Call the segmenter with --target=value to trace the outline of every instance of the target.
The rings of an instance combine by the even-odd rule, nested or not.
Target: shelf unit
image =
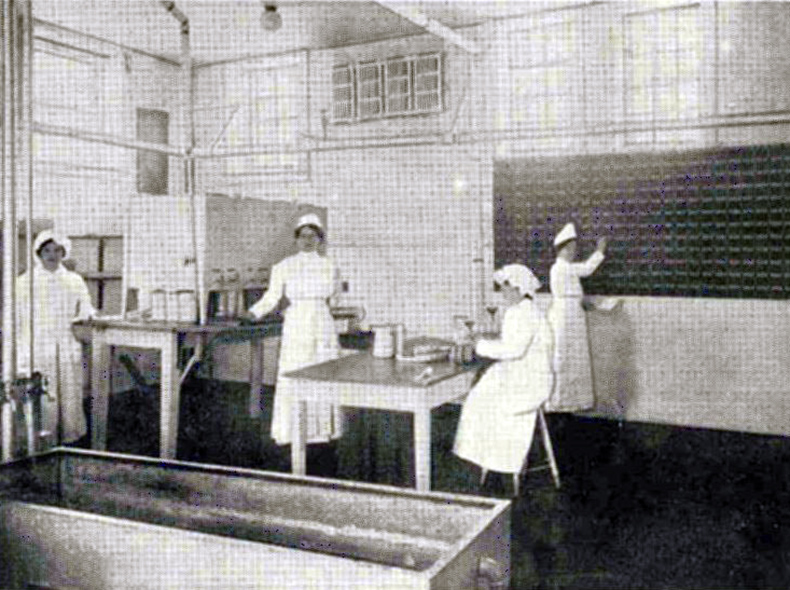
[[[95,308],[105,314],[120,314],[122,301],[123,239],[121,235],[84,235],[80,236],[71,236],[72,250],[70,258],[75,266],[74,270],[83,277],[89,289]]]

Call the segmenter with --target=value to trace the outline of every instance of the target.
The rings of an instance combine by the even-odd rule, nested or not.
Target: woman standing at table
[[[551,393],[554,379],[552,368],[553,338],[550,325],[532,300],[541,283],[528,268],[519,264],[510,264],[495,272],[494,279],[501,288],[502,296],[507,307],[503,316],[501,337],[496,339],[480,339],[476,345],[476,354],[499,361],[489,367],[471,390],[463,405],[453,449],[456,455],[481,467],[484,475],[488,471],[515,474],[519,473],[530,448],[538,409]]]
[[[571,411],[588,409],[594,406],[594,394],[586,318],[582,303],[584,294],[580,279],[591,275],[603,261],[607,242],[605,237],[599,240],[595,251],[585,262],[574,262],[577,251],[577,236],[574,224],[568,222],[555,238],[554,245],[557,251],[557,258],[550,270],[550,287],[552,295],[548,318],[553,327],[555,338],[555,350],[554,367],[557,377],[555,391],[546,408],[553,411]]]
[[[287,299],[278,366],[271,431],[272,438],[279,444],[291,443],[292,381],[284,374],[304,367],[337,358],[339,354],[339,344],[328,302],[339,290],[339,274],[334,262],[319,251],[326,238],[324,228],[318,216],[313,213],[300,217],[294,231],[299,252],[285,259],[273,266],[268,288],[264,296],[249,309],[247,318],[259,320],[276,308],[283,297]],[[327,404],[312,404],[308,406],[307,442],[326,442],[341,435],[342,427],[339,410]]]
[[[73,321],[88,319],[96,315],[87,286],[81,276],[63,266],[62,261],[68,257],[71,242],[48,229],[38,234],[33,244],[34,266],[32,270],[34,314],[33,320],[34,366],[30,362],[30,331],[29,310],[31,270],[18,277],[16,284],[18,332],[19,336],[18,357],[19,372],[26,376],[37,370],[48,380],[48,395],[41,398],[41,430],[56,437],[56,444],[75,442],[87,434],[87,424],[83,406],[81,355],[81,347],[72,330]]]

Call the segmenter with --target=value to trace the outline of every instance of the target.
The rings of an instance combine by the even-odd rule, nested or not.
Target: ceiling
[[[377,2],[358,0],[333,1],[261,0],[176,0],[175,5],[190,19],[190,41],[193,58],[199,63],[304,49],[322,49],[363,43],[421,33],[423,29]],[[180,53],[179,24],[166,10],[159,0],[33,0],[34,17],[151,53],[177,59]],[[490,20],[526,14],[574,4],[565,0],[481,0],[475,1],[427,0],[391,1],[394,7],[417,11],[449,28],[467,27]],[[274,4],[282,18],[282,28],[275,32],[265,31],[260,25],[264,4]]]

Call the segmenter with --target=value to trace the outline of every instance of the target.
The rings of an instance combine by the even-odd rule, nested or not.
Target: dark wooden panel
[[[157,195],[168,193],[168,155],[162,153],[138,150],[137,155],[137,192]],[[166,144],[169,140],[169,113],[160,110],[137,109],[137,140]]]
[[[588,255],[598,238],[606,235],[611,242],[606,263],[584,283],[588,293],[612,294],[787,298],[790,293],[790,145],[775,145],[652,154],[578,156],[498,161],[495,165],[494,189],[496,265],[519,261],[531,267],[546,285],[554,254],[552,239],[567,221],[575,222],[580,233],[581,252]]]

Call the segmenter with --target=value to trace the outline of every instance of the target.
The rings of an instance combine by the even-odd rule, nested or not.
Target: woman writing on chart
[[[298,253],[284,259],[272,268],[270,282],[265,295],[248,310],[247,319],[259,320],[277,307],[283,297],[287,299],[278,367],[271,432],[272,438],[279,444],[291,443],[292,381],[283,375],[287,372],[337,358],[339,354],[339,344],[328,302],[339,290],[338,270],[332,260],[318,251],[325,238],[324,228],[318,216],[313,213],[300,217],[295,229]],[[307,442],[326,442],[339,436],[342,428],[339,411],[328,404],[313,404],[308,407]]]
[[[501,288],[503,298],[507,306],[503,317],[501,337],[497,339],[480,339],[476,345],[476,354],[499,361],[489,368],[471,390],[463,405],[454,445],[454,454],[480,466],[484,477],[487,471],[515,474],[520,472],[530,447],[538,409],[551,393],[554,379],[552,368],[553,340],[551,329],[543,314],[533,302],[533,298],[541,283],[527,267],[512,263],[495,272],[494,279]]]
[[[88,319],[96,315],[87,286],[81,276],[63,266],[62,261],[68,257],[71,242],[48,229],[38,234],[33,244],[34,266],[32,270],[34,315],[33,319],[34,367],[30,361],[30,331],[29,310],[31,270],[26,271],[16,282],[18,332],[19,336],[18,361],[20,374],[29,374],[38,370],[48,381],[48,395],[41,399],[41,430],[55,437],[54,444],[72,443],[87,434],[87,424],[83,406],[81,355],[81,347],[72,330],[72,323],[77,320]]]
[[[554,369],[557,377],[554,393],[546,408],[553,411],[572,411],[588,409],[595,405],[586,317],[582,306],[583,290],[580,279],[591,275],[603,263],[607,241],[605,237],[599,240],[595,251],[585,262],[574,262],[577,251],[577,236],[574,224],[568,222],[554,239],[557,258],[550,270],[550,288],[552,295],[548,318],[554,330],[555,340]]]

